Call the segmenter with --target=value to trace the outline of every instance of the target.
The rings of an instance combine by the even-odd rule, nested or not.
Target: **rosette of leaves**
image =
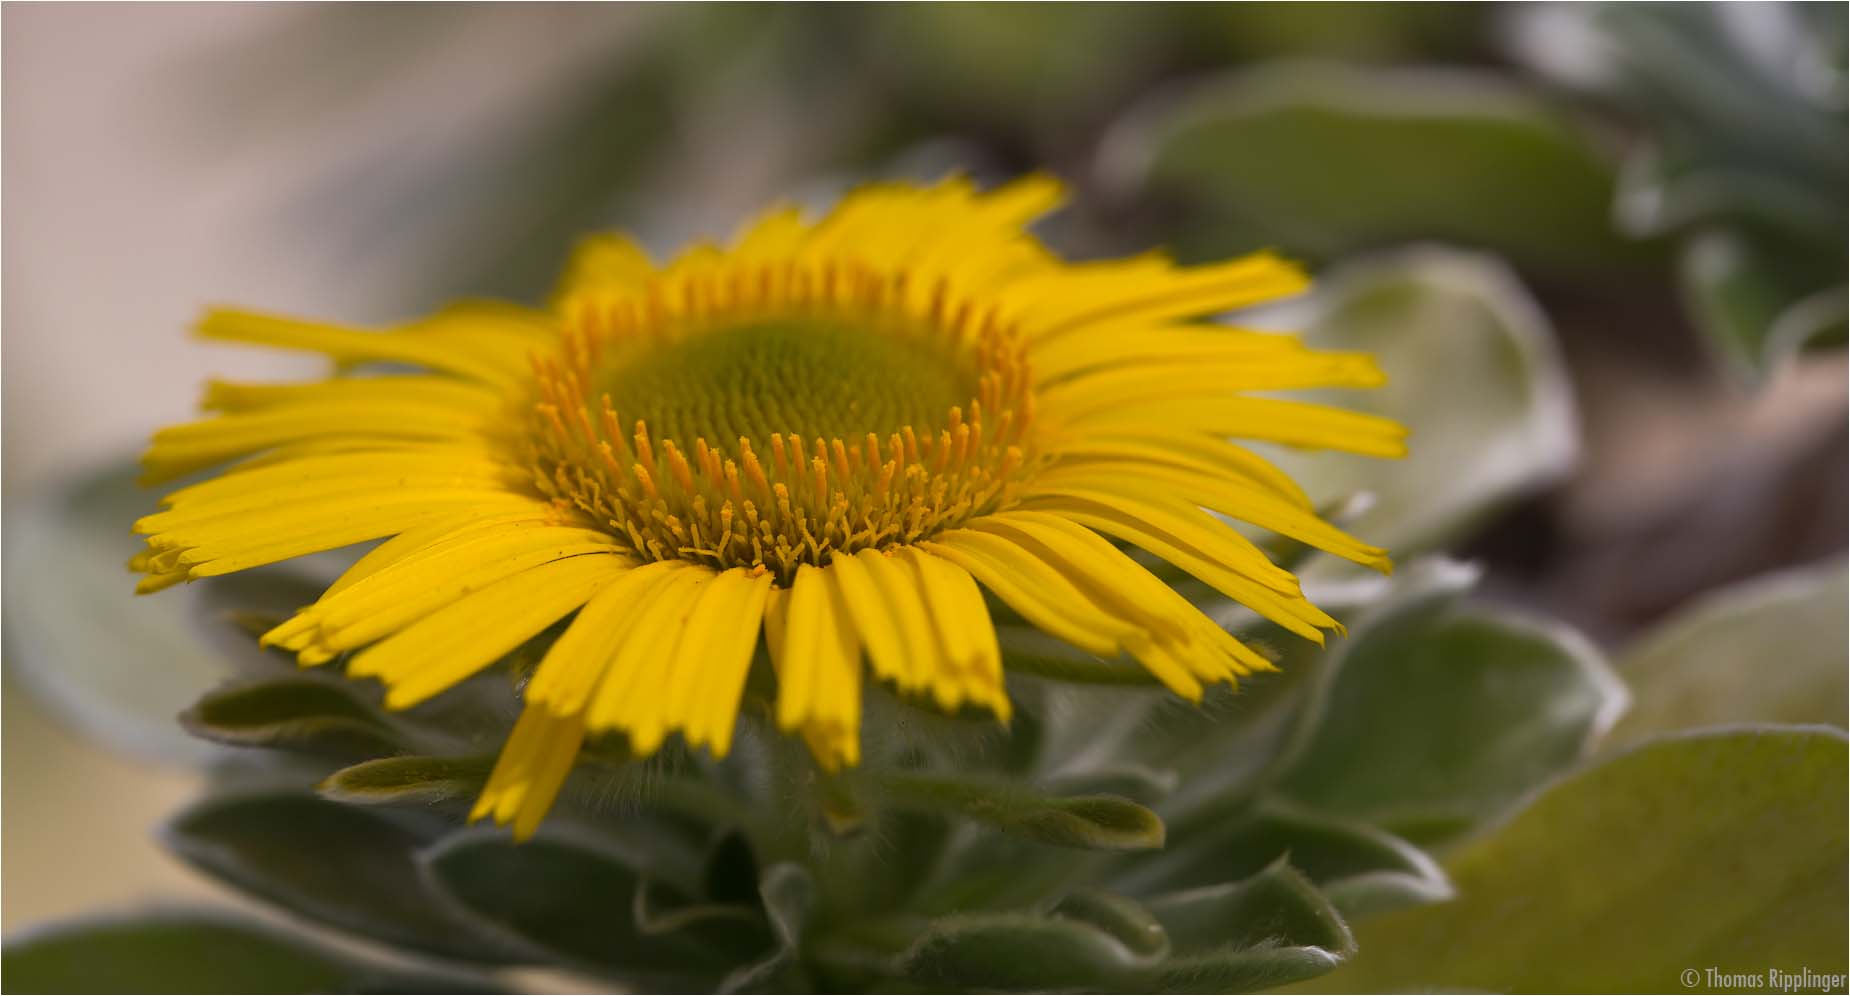
[[[1019,626],[1005,631],[1014,722],[939,715],[870,689],[864,764],[829,777],[752,707],[725,763],[685,752],[632,761],[620,739],[594,744],[541,833],[525,844],[464,819],[513,718],[533,653],[521,651],[456,694],[402,714],[381,710],[376,688],[257,652],[252,630],[317,590],[274,571],[261,583],[194,589],[197,619],[177,632],[133,629],[113,650],[129,685],[108,697],[107,633],[56,614],[93,575],[48,573],[9,591],[9,657],[67,704],[89,678],[92,728],[122,736],[128,710],[185,683],[177,662],[165,683],[135,684],[160,658],[236,659],[235,676],[199,693],[182,717],[214,768],[211,790],[168,823],[162,837],[173,853],[274,916],[190,910],[72,923],[13,938],[4,951],[7,983],[18,991],[428,991],[628,988],[641,991],[1250,991],[1292,984],[1353,989],[1664,987],[1683,964],[1780,959],[1821,972],[1843,963],[1846,763],[1842,727],[1767,725],[1832,719],[1811,708],[1842,674],[1841,654],[1781,655],[1804,672],[1758,700],[1732,686],[1742,645],[1708,637],[1769,617],[1767,635],[1842,626],[1841,569],[1707,605],[1628,655],[1617,673],[1577,634],[1479,600],[1471,567],[1417,554],[1571,459],[1557,365],[1515,283],[1475,256],[1416,254],[1356,264],[1319,302],[1312,334],[1391,352],[1390,325],[1446,327],[1469,370],[1432,367],[1437,381],[1501,384],[1481,397],[1524,401],[1468,419],[1417,388],[1383,397],[1396,416],[1444,441],[1445,471],[1377,478],[1369,528],[1395,535],[1402,568],[1387,582],[1316,570],[1300,550],[1277,548],[1350,627],[1322,651],[1191,590],[1226,625],[1278,652],[1281,669],[1189,706],[1124,662],[1095,660]],[[122,519],[105,482],[60,505]],[[1438,478],[1461,492],[1436,520],[1412,495]],[[116,534],[41,518],[39,540]],[[1609,734],[1629,698],[1619,674],[1636,683],[1639,720]],[[28,542],[9,568],[45,564]],[[1319,483],[1336,500],[1356,482]],[[1479,427],[1446,436],[1437,419]]]

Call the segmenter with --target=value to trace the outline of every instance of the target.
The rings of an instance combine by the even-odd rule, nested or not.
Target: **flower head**
[[[262,638],[313,666],[349,654],[347,673],[385,682],[389,707],[408,707],[446,690],[570,615],[525,689],[525,709],[476,809],[529,835],[556,795],[587,733],[623,731],[636,754],[652,753],[670,734],[725,755],[761,633],[777,673],[776,722],[803,735],[824,768],[857,764],[863,660],[877,678],[944,708],[1010,713],[989,598],[1055,637],[1104,658],[1129,654],[1182,697],[1270,665],[1124,552],[1139,547],[1309,640],[1337,624],[1303,597],[1295,579],[1219,516],[1242,520],[1383,570],[1385,555],[1323,521],[1289,478],[1234,438],[1393,457],[1403,452],[1401,427],[1377,417],[1242,392],[1378,385],[1381,375],[1365,355],[1311,351],[1290,337],[1192,321],[1302,290],[1302,273],[1268,254],[1188,268],[1158,256],[1075,264],[1056,258],[1024,229],[1061,198],[1057,183],[1033,177],[984,194],[963,182],[863,187],[814,224],[789,208],[765,214],[726,248],[700,245],[659,267],[625,237],[595,236],[580,247],[547,310],[469,303],[404,326],[372,332],[235,311],[211,311],[199,327],[207,337],[325,353],[341,366],[333,378],[299,385],[211,384],[203,405],[218,415],[157,433],[144,465],[156,481],[236,460],[224,473],[176,491],[136,526],[148,548],[133,561],[143,591],[384,537],[318,599]]]

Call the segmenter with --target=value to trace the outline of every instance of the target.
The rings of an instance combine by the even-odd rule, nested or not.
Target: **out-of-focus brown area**
[[[1553,325],[1580,415],[1581,460],[1564,478],[1499,509],[1450,548],[1487,565],[1486,595],[1564,618],[1614,648],[1699,594],[1770,570],[1829,557],[1846,546],[1846,367],[1840,350],[1843,267],[1842,44],[1811,54],[1805,40],[1842,37],[1841,10],[1770,5],[1722,13],[1669,4],[1661,14],[1722,100],[1686,100],[1669,68],[1626,62],[1625,31],[1648,12],[1422,4],[706,6],[648,5],[176,6],[9,6],[4,12],[4,486],[10,512],[50,492],[72,472],[131,453],[152,428],[184,418],[207,375],[276,379],[318,369],[301,357],[202,346],[181,335],[201,304],[224,301],[349,321],[387,320],[471,293],[536,297],[577,233],[622,225],[662,253],[697,235],[724,235],[751,210],[778,196],[816,204],[863,177],[970,171],[986,182],[1043,167],[1072,183],[1078,203],[1044,234],[1079,255],[1174,243],[1185,256],[1277,246],[1316,267],[1408,241],[1450,243],[1508,261]],[[204,889],[149,839],[150,828],[197,783],[190,770],[129,759],[63,731],[13,676],[18,645],[7,645],[3,928]],[[1433,105],[1367,108],[1348,92],[1305,110],[1258,88],[1261,73],[1347,86],[1330,65],[1376,74],[1444,67],[1459,85],[1382,87],[1370,99],[1433,99]],[[1690,177],[1747,176],[1777,199],[1724,189],[1698,205],[1677,199]],[[1725,280],[1705,278],[1694,243],[1724,237],[1741,250]],[[1481,131],[1454,123],[1480,110],[1486,88],[1510,98]],[[1424,114],[1432,130],[1403,138],[1378,123]],[[1442,155],[1461,176],[1420,185]],[[1369,114],[1332,133],[1333,114],[1357,105]],[[1552,156],[1514,191],[1496,183]],[[1689,210],[1621,211],[1621,199]],[[1524,198],[1539,202],[1533,219],[1504,210]]]

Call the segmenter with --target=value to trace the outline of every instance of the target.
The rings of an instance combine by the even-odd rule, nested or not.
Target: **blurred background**
[[[1190,260],[1271,247],[1303,260],[1326,279],[1317,297],[1266,317],[1318,340],[1380,351],[1395,384],[1370,403],[1413,424],[1415,458],[1392,468],[1304,463],[1318,491],[1376,493],[1352,528],[1402,554],[1441,548],[1482,565],[1484,596],[1568,621],[1617,654],[1665,619],[1770,571],[1840,571],[1846,531],[1845,8],[1842,4],[1596,4],[538,5],[8,5],[4,10],[4,498],[5,502],[4,929],[205,891],[149,836],[194,787],[197,756],[171,718],[218,674],[190,619],[218,610],[198,585],[169,600],[130,600],[128,521],[148,503],[121,467],[153,428],[186,418],[208,374],[263,379],[316,373],[311,360],[192,343],[186,326],[208,301],[357,322],[393,321],[465,294],[537,300],[578,233],[622,226],[664,255],[693,237],[720,237],[774,198],[819,205],[864,178],[969,172],[986,183],[1045,168],[1071,183],[1075,204],[1041,233],[1071,256],[1126,253],[1163,243]],[[1787,640],[1844,644],[1842,593],[1801,632],[1733,631],[1748,664],[1774,661]]]

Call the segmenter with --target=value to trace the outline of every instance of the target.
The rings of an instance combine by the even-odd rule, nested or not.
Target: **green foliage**
[[[1607,217],[1613,193],[1613,168],[1585,133],[1540,94],[1495,76],[1449,71],[1372,70],[1331,65],[1274,63],[1203,83],[1169,103],[1148,108],[1117,131],[1105,146],[1103,170],[1127,195],[1169,197],[1187,213],[1186,240],[1195,254],[1218,254],[1273,245],[1322,259],[1407,238],[1435,238],[1497,250],[1527,262],[1568,270],[1630,263],[1640,252],[1612,234]]]
[[[1626,707],[1626,692],[1593,647],[1572,631],[1515,618],[1504,613],[1443,603],[1426,603],[1378,620],[1334,661],[1314,737],[1298,752],[1277,791],[1322,812],[1369,823],[1420,841],[1441,838],[1467,830],[1500,813],[1536,785],[1575,764]]]
[[[898,807],[955,814],[1048,845],[1106,850],[1137,850],[1163,847],[1164,827],[1157,815],[1130,800],[1108,795],[1044,796],[1012,782],[896,774],[876,777],[885,802]]]
[[[303,677],[235,687],[208,694],[179,716],[182,725],[196,736],[235,746],[287,747],[338,754],[375,755],[401,748],[390,725],[370,706],[360,701],[353,685]]]
[[[1451,903],[1396,913],[1362,925],[1357,960],[1315,985],[1327,992],[1456,991],[1668,991],[1677,989],[1682,971],[1713,966],[1723,973],[1781,971],[1845,972],[1847,820],[1846,786],[1850,781],[1844,734],[1817,728],[1763,727],[1705,732],[1650,741],[1550,787],[1503,827],[1453,854],[1446,865],[1461,898]]]
[[[512,946],[534,953],[541,960],[586,971],[617,975],[640,987],[712,988],[728,970],[763,953],[772,942],[761,911],[754,905],[718,903],[708,897],[692,900],[671,884],[652,879],[648,857],[600,844],[548,837],[517,845],[502,834],[468,833],[450,837],[419,857],[432,890],[454,907],[466,911],[479,934],[504,936]]]
[[[465,960],[503,960],[510,952],[459,930],[460,921],[445,904],[435,902],[419,876],[416,855],[429,839],[415,819],[395,820],[377,812],[338,804],[305,793],[282,790],[222,795],[202,801],[178,815],[165,830],[166,844],[182,858],[226,883],[308,916],[371,938]]]
[[[1634,707],[1613,732],[1614,741],[1623,742],[1658,733],[1745,722],[1771,722],[1846,726],[1846,702],[1850,697],[1850,666],[1843,643],[1850,586],[1842,559],[1749,581],[1708,595],[1638,641],[1619,661],[1619,669],[1634,692]]]
[[[921,987],[945,990],[1096,988],[1144,991],[1231,991],[1298,981],[1326,971],[1354,951],[1347,919],[1444,899],[1452,888],[1431,858],[1382,823],[1398,815],[1344,780],[1346,767],[1363,763],[1451,828],[1472,823],[1535,780],[1575,762],[1610,698],[1597,664],[1570,638],[1456,604],[1464,575],[1417,564],[1351,617],[1352,632],[1331,654],[1294,641],[1284,669],[1194,708],[1155,688],[1011,674],[1018,712],[1010,727],[918,709],[877,687],[868,691],[867,763],[832,777],[815,770],[802,748],[747,713],[726,763],[672,750],[643,762],[596,742],[537,838],[517,845],[501,830],[463,828],[461,819],[491,766],[474,730],[498,711],[506,680],[489,676],[450,713],[384,713],[365,684],[330,684],[271,657],[271,671],[206,695],[187,717],[213,739],[265,748],[276,763],[228,772],[222,788],[172,821],[165,839],[187,861],[223,882],[327,928],[485,971],[531,963],[640,988],[807,991]],[[1423,782],[1414,775],[1463,736],[1486,769],[1453,762]],[[1409,724],[1369,722],[1352,699],[1386,694]],[[351,764],[359,730],[376,733],[379,756]],[[1280,639],[1245,622],[1252,639]]]
[[[485,784],[492,769],[494,757],[439,757],[409,755],[378,758],[341,769],[328,776],[317,787],[323,796],[341,802],[356,804],[471,802]]]
[[[489,992],[478,981],[450,974],[408,970],[349,955],[221,913],[169,911],[125,917],[77,921],[13,938],[0,955],[0,968],[10,991],[40,993],[104,993],[127,992],[193,994],[356,992],[401,993],[436,992]]]
[[[1687,309],[1718,355],[1747,381],[1806,345],[1844,342],[1847,196],[1844,179],[1850,160],[1850,139],[1846,138],[1843,63],[1844,10],[1832,4],[1761,4],[1731,12],[1697,5],[1582,4],[1558,11],[1532,12],[1527,26],[1574,39],[1572,60],[1557,58],[1566,47],[1534,50],[1529,59],[1570,87],[1586,89],[1637,124],[1645,134],[1622,169],[1614,216],[1624,231],[1643,237],[1673,236],[1684,241],[1679,275]]]
[[[155,496],[134,485],[137,467],[125,461],[72,479],[8,514],[5,597],[7,675],[25,684],[80,730],[128,752],[189,761],[201,761],[213,750],[178,727],[173,718],[207,690],[233,676],[267,666],[251,641],[226,624],[232,607],[219,601],[228,591],[193,585],[168,593],[165,601],[129,598],[130,579],[123,566],[140,546],[123,524],[156,510]],[[314,560],[253,572],[236,587],[236,609],[253,612],[287,612],[314,599],[321,573]]]
[[[1304,326],[1306,341],[1323,348],[1369,351],[1387,374],[1388,385],[1371,391],[1333,393],[1326,400],[1391,416],[1410,428],[1410,453],[1405,459],[1389,462],[1326,460],[1286,451],[1278,457],[1318,502],[1330,502],[1363,490],[1374,499],[1345,526],[1403,558],[1458,537],[1501,504],[1556,480],[1573,466],[1579,449],[1571,388],[1547,318],[1519,281],[1494,257],[1424,247],[1364,258],[1335,269],[1315,294]],[[1311,576],[1355,575],[1359,571],[1326,557],[1305,566]]]

